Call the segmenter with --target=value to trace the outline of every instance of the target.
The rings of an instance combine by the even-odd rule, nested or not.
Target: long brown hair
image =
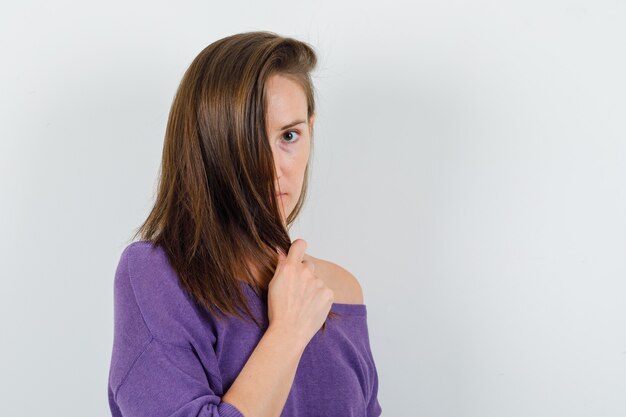
[[[308,163],[300,196],[293,211],[283,221],[275,191],[276,174],[272,152],[266,133],[266,109],[265,94],[266,82],[271,75],[279,73],[297,82],[306,93],[309,118],[315,111],[314,89],[310,74],[318,61],[312,45],[267,31],[254,31],[227,36],[209,45],[198,54],[184,74],[173,101],[166,128],[156,201],[146,220],[137,230],[132,239],[139,237],[163,248],[178,275],[181,286],[196,302],[220,318],[220,313],[233,314],[241,318],[240,308],[260,327],[241,290],[240,282],[248,283],[267,303],[267,287],[274,274],[277,264],[277,247],[287,254],[291,244],[288,229],[300,212],[306,197],[309,173]],[[260,278],[256,280],[248,262],[252,264]],[[337,313],[331,311],[328,317],[334,317]]]

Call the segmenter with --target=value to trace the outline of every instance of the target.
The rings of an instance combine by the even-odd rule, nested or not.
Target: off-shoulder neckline
[[[367,316],[367,309],[366,304],[340,303],[332,303],[330,310],[342,314],[347,314],[357,316]],[[254,292],[254,287],[249,283],[242,281],[238,281],[248,290]]]
[[[366,304],[361,304],[339,303],[333,303],[330,310],[339,313],[347,313],[353,315],[366,316],[367,312]]]

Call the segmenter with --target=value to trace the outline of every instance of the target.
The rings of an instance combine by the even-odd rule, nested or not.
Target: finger
[[[313,262],[309,260],[303,260],[302,263],[305,267],[309,268],[314,274],[315,271],[315,266]]]
[[[289,252],[287,255],[287,262],[291,262],[295,264],[300,264],[303,260],[305,252],[307,245],[306,240],[299,238],[294,241],[290,247]]]

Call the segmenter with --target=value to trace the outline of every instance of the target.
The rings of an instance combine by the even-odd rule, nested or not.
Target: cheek
[[[302,142],[298,144],[300,145],[295,153],[296,153],[296,159],[298,160],[298,164],[303,167],[305,167],[308,162],[309,158],[310,150],[310,144],[308,140],[308,139],[302,141]]]
[[[286,147],[280,150],[284,154],[282,159],[287,168],[291,171],[303,171],[306,167],[309,157],[309,148],[304,146],[294,146],[290,147]]]

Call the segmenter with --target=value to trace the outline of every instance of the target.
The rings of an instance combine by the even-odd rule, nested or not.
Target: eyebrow
[[[302,123],[306,123],[306,121],[304,120],[296,120],[298,121],[294,121],[286,125],[279,129],[279,130],[283,130],[291,127]]]

